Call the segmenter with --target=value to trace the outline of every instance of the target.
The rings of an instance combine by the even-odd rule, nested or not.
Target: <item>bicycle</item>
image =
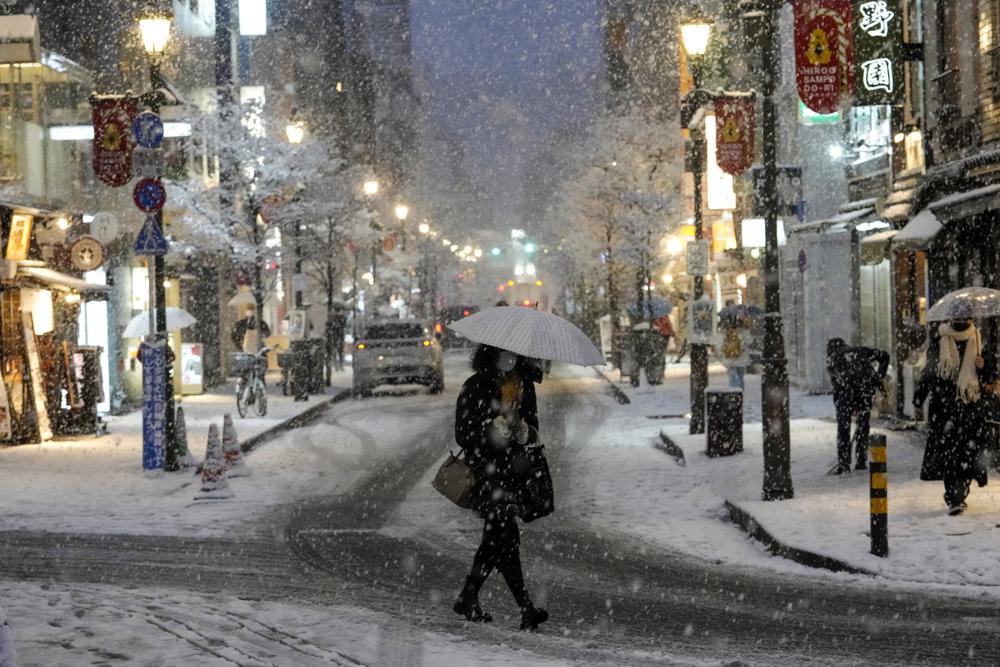
[[[245,417],[252,405],[258,417],[266,416],[267,408],[267,396],[265,378],[267,363],[266,354],[272,350],[269,346],[258,351],[256,355],[247,353],[233,353],[232,357],[234,370],[239,374],[235,388],[237,410],[241,418]]]

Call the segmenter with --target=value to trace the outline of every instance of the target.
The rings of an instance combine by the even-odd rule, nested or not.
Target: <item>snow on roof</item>
[[[1000,192],[1000,184],[993,184],[971,190],[953,193],[930,203],[926,208],[937,211],[969,201],[981,198]]]
[[[909,214],[911,206],[911,202],[907,201],[908,202],[895,203],[883,209],[882,217],[888,220],[899,220],[906,219]]]
[[[819,231],[824,228],[835,225],[856,222],[870,216],[874,213],[874,208],[870,207],[865,207],[840,213],[828,219],[802,224],[792,226],[789,233],[798,233]]]
[[[942,224],[930,209],[924,209],[911,219],[907,225],[893,238],[893,245],[906,243],[918,246],[933,239],[942,228]]]
[[[898,234],[898,230],[884,230],[864,237],[860,242],[862,244],[876,244],[888,242],[890,240]]]

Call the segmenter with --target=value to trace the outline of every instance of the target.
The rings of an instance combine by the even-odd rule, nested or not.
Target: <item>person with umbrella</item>
[[[929,397],[927,441],[919,479],[926,481],[942,481],[944,485],[944,500],[952,517],[964,513],[972,479],[982,486],[987,484],[987,465],[984,457],[986,428],[981,402],[982,390],[980,374],[986,363],[982,355],[980,335],[971,318],[957,318],[941,324],[933,331],[927,366],[915,391],[913,403],[918,410]]]
[[[533,605],[526,590],[519,551],[520,537],[517,519],[529,513],[524,480],[527,474],[525,447],[536,442],[538,430],[537,403],[533,380],[540,380],[537,365],[513,352],[488,345],[478,345],[472,360],[474,373],[464,384],[456,404],[455,439],[466,453],[477,480],[472,492],[472,506],[485,520],[481,542],[462,590],[453,607],[454,611],[473,621],[488,622],[493,618],[479,606],[478,593],[493,569],[500,570],[521,612],[521,629],[533,629],[548,619],[548,611]]]
[[[525,456],[528,445],[538,441],[537,402],[532,380],[539,381],[538,360],[550,360],[588,366],[605,364],[603,355],[577,326],[553,314],[531,308],[500,306],[478,312],[447,325],[468,339],[481,344],[473,358],[474,374],[464,383],[456,406],[455,440],[468,454],[477,480],[472,492],[473,505],[485,519],[482,540],[461,593],[452,609],[470,620],[484,622],[492,619],[479,607],[478,592],[494,567],[501,571],[522,612],[521,628],[532,629],[548,619],[548,612],[533,605],[525,589],[519,551],[519,532],[516,521],[519,516],[528,522],[552,512],[551,477],[545,494],[536,477],[545,461],[541,455]]]
[[[1000,291],[982,287],[965,287],[947,294],[937,301],[927,313],[927,321],[942,323],[932,328],[927,365],[914,394],[913,404],[919,410],[929,396],[927,444],[919,478],[926,481],[942,481],[944,485],[944,499],[950,515],[957,516],[967,508],[966,501],[972,479],[982,486],[987,484],[988,401],[984,395],[982,374],[986,365],[982,353],[981,336],[973,320],[1000,316]]]

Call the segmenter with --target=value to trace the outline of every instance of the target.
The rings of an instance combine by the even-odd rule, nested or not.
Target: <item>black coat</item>
[[[880,387],[888,369],[890,358],[888,353],[877,349],[860,346],[845,346],[840,348],[828,358],[827,365],[833,387],[835,405],[846,407],[852,410],[871,410],[874,395]]]
[[[471,376],[464,384],[457,400],[455,423],[455,437],[458,444],[467,454],[470,463],[476,472],[477,482],[473,492],[473,507],[481,511],[488,510],[492,504],[521,503],[524,481],[530,466],[523,447],[513,437],[503,438],[493,424],[493,420],[500,415],[500,378],[496,372],[480,371]],[[522,378],[523,389],[519,416],[530,428],[528,444],[537,442],[538,419],[537,414],[537,398],[533,382],[527,378]]]
[[[928,425],[926,446],[919,479],[927,481],[942,480],[945,476],[976,480],[982,487],[987,481],[985,453],[987,436],[985,413],[988,403],[982,398],[977,402],[965,403],[958,396],[956,382],[938,377],[936,359],[929,354],[928,363],[915,390],[914,403],[922,404],[929,397],[927,408]],[[966,342],[959,341],[957,345],[960,358],[964,355]]]

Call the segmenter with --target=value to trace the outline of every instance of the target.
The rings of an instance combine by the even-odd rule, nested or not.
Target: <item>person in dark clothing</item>
[[[456,441],[465,451],[476,475],[472,506],[485,519],[482,539],[460,595],[452,609],[472,621],[489,622],[493,618],[479,606],[478,593],[493,569],[499,570],[521,611],[521,629],[533,629],[548,619],[548,611],[533,605],[527,593],[520,558],[520,534],[516,519],[526,515],[524,480],[527,470],[525,446],[536,442],[538,429],[537,400],[532,380],[538,373],[523,356],[481,344],[474,353],[472,365],[475,372],[464,384],[457,402],[455,426]]]
[[[986,424],[981,397],[980,373],[984,366],[979,333],[971,320],[953,320],[939,326],[929,348],[928,363],[915,391],[913,403],[918,410],[929,396],[927,440],[920,476],[923,481],[943,481],[945,501],[949,515],[957,516],[967,508],[966,501],[972,479],[982,486],[987,484]]]
[[[827,342],[827,368],[833,387],[833,396],[837,418],[837,463],[830,473],[839,475],[849,472],[851,468],[851,418],[857,419],[853,440],[856,454],[855,470],[867,469],[867,455],[871,412],[875,393],[881,385],[888,369],[890,358],[887,352],[862,346],[848,346],[843,339],[833,338]]]
[[[231,336],[232,341],[237,350],[242,350],[246,352],[255,353],[255,351],[244,350],[244,341],[247,331],[256,330],[256,316],[254,310],[250,310],[247,316],[239,320],[234,324]],[[261,345],[263,340],[271,335],[269,327],[262,318],[260,321],[261,335],[257,337]]]
[[[327,341],[332,353],[332,360],[337,371],[342,371],[344,368],[344,347],[347,317],[342,308],[334,308],[333,312],[327,320]]]

